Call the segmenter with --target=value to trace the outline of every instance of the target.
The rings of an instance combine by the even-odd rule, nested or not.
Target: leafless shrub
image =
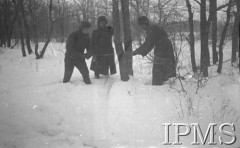
[[[233,84],[240,84],[240,79],[239,75],[237,71],[235,71],[235,69],[231,67],[229,70],[229,72],[228,76],[232,83]]]
[[[3,48],[0,48],[0,55],[4,54],[4,52]]]
[[[216,120],[223,122],[227,121],[234,122],[238,122],[239,118],[240,120],[240,115],[236,109],[236,108],[233,107],[231,103],[231,100],[227,99],[224,99],[222,102],[222,103],[219,109],[216,110],[216,112],[213,112],[213,119]],[[212,107],[213,109],[214,111],[214,107]]]

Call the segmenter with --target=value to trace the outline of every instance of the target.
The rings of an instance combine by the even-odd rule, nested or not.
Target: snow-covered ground
[[[148,85],[151,79],[151,65],[147,60],[143,60],[140,57],[134,58],[134,69],[135,75],[127,82],[121,82],[118,75],[107,77],[103,77],[99,80],[95,79],[91,71],[90,75],[93,85],[85,85],[78,71],[75,70],[70,84],[61,84],[64,68],[64,45],[57,43],[51,43],[44,58],[39,60],[35,59],[34,55],[22,58],[20,48],[12,49],[1,49],[0,58],[0,148],[86,148],[90,147],[97,148],[159,148],[182,147],[180,148],[192,147],[193,138],[192,133],[186,137],[181,137],[182,146],[166,146],[162,144],[164,141],[164,130],[163,123],[200,123],[204,134],[208,125],[213,122],[218,124],[216,131],[216,141],[218,145],[210,147],[240,147],[240,78],[237,69],[231,67],[229,62],[224,63],[223,72],[220,76],[216,72],[216,65],[210,68],[210,79],[202,81],[206,84],[195,93],[197,89],[197,85],[191,75],[188,75],[186,81],[182,81],[186,93],[181,91],[180,81],[176,80],[174,84],[170,85],[170,82],[162,86],[154,86]],[[225,122],[234,123],[237,131],[233,133],[238,137],[235,145],[229,146],[220,146],[218,140],[219,135],[224,137],[217,129],[220,124]],[[188,47],[186,47],[181,58],[186,67],[190,67],[190,63]],[[170,141],[174,142],[174,132],[173,127],[170,131]],[[230,57],[230,50],[226,49],[226,60]],[[201,145],[196,147],[209,147]],[[227,142],[230,137],[225,137]]]

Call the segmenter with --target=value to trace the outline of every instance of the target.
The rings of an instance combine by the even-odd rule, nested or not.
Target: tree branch
[[[215,11],[218,11],[228,6],[229,5],[231,4],[229,3],[226,4],[218,7]]]
[[[200,5],[202,5],[200,4],[202,3],[197,0],[193,0]]]

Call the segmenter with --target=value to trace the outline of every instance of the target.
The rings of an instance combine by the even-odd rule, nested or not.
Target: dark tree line
[[[18,42],[21,46],[22,50],[22,55],[25,56],[29,54],[35,53],[37,59],[41,58],[43,57],[48,45],[52,38],[58,41],[63,42],[65,41],[67,36],[73,31],[77,29],[80,23],[82,14],[87,14],[88,17],[94,12],[90,11],[94,9],[93,1],[89,2],[89,9],[85,11],[85,3],[80,5],[83,7],[78,7],[77,3],[71,3],[65,0],[48,0],[50,1],[42,0],[0,0],[0,47],[6,47],[13,48]],[[90,18],[94,27],[95,21],[95,16],[91,16]],[[39,44],[41,42],[44,44],[42,48]],[[81,4],[82,0],[78,0]]]
[[[35,45],[35,52],[36,58],[42,58],[45,52],[47,46],[50,41],[50,39],[53,29],[53,20],[51,19],[52,15],[53,5],[53,0],[50,0],[48,3],[43,1],[31,0],[4,0],[2,5],[8,5],[3,9],[4,13],[0,16],[5,18],[1,20],[1,24],[6,24],[3,28],[1,27],[1,46],[6,45],[7,42],[7,47],[15,47],[11,44],[14,38],[16,44],[20,40],[22,51],[22,55],[26,57],[26,48],[29,55],[33,53],[31,42],[34,41]],[[41,39],[46,42],[40,54],[38,51],[38,45],[37,41],[40,39],[39,32],[41,29]],[[50,18],[47,21],[46,18]],[[48,17],[43,16],[48,15]],[[3,30],[8,30],[7,32]]]
[[[11,41],[14,30],[14,26],[17,20],[17,17],[15,12],[13,3],[8,0],[2,0],[0,4],[0,37],[0,47],[4,45],[8,47],[11,47]]]

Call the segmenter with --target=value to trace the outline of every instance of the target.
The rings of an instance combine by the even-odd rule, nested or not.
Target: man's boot
[[[98,79],[100,78],[100,74],[97,72],[95,72],[95,78]]]
[[[91,81],[89,77],[87,77],[83,78],[83,79],[86,85],[87,84],[91,84]]]

